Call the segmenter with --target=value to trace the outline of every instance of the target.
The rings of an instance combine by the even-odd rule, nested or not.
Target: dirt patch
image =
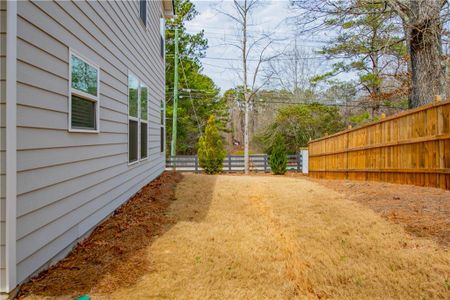
[[[18,298],[23,299],[30,295],[48,297],[68,297],[91,293],[107,293],[134,284],[140,277],[151,269],[151,265],[145,254],[146,249],[156,237],[166,231],[175,222],[172,218],[166,215],[166,210],[174,199],[176,185],[182,178],[181,174],[166,172],[145,187],[125,204],[116,210],[112,216],[97,227],[89,237],[77,245],[70,255],[55,265],[40,274],[22,287]]]
[[[342,180],[329,180],[308,178],[312,181],[344,194],[349,199],[361,203],[378,213],[385,218],[394,223],[403,225],[406,231],[414,236],[430,238],[446,248],[450,245],[450,191],[440,189],[378,182],[366,182]]]

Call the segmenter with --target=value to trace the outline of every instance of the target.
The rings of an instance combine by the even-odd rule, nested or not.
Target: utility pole
[[[171,155],[172,157],[176,156],[176,152],[177,130],[177,115],[178,93],[178,58],[179,54],[178,45],[179,40],[178,33],[178,28],[179,27],[175,26],[175,52],[174,57],[175,55],[174,72],[174,82],[173,115],[172,137],[171,146]]]

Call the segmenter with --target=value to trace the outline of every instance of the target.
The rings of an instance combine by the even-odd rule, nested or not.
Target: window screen
[[[71,124],[72,128],[81,129],[91,129],[96,130],[96,103],[92,101],[81,98],[75,95],[72,95],[71,106]]]
[[[129,162],[132,162],[137,161],[138,157],[138,122],[133,120],[129,120]]]
[[[147,124],[145,123],[141,123],[141,158],[146,158],[147,156],[147,141],[148,137],[147,130]]]

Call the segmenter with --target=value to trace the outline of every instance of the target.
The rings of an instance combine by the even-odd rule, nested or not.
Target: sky
[[[209,47],[206,53],[206,57],[201,60],[204,68],[203,73],[211,77],[220,88],[222,92],[237,85],[241,84],[242,80],[238,70],[241,66],[239,50],[230,44],[237,43],[239,38],[235,22],[220,11],[232,12],[232,1],[228,0],[207,1],[203,0],[193,0],[199,15],[192,21],[186,23],[187,32],[196,33],[204,28]],[[265,0],[254,12],[248,32],[251,37],[259,37],[265,33],[275,40],[266,53],[270,55],[284,50],[294,41],[295,27],[291,24],[296,12],[290,8],[288,0]],[[322,47],[324,43],[316,37],[297,36],[297,41],[308,55],[314,57],[318,55],[314,52]],[[330,65],[321,58],[314,62],[316,74],[325,72]],[[256,66],[256,61],[250,64],[251,74]]]

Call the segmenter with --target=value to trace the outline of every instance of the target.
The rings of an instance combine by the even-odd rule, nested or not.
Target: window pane
[[[162,35],[160,35],[160,54],[163,59],[164,57],[164,49],[165,51],[164,39]]]
[[[71,84],[72,88],[76,89],[83,92],[90,94],[97,97],[98,95],[97,85],[98,73],[97,69],[93,67],[77,57],[73,55],[71,57],[72,70],[71,71],[71,80],[72,80]]]
[[[164,127],[161,127],[160,138],[160,151],[163,152],[164,152]]]
[[[92,101],[81,98],[75,95],[72,95],[71,104],[71,124],[72,128],[79,129],[91,129],[96,130],[96,103]]]
[[[140,102],[141,108],[140,106],[141,112],[141,119],[144,120],[148,120],[148,89],[146,86],[142,85],[141,86]]]
[[[140,17],[144,24],[145,26],[146,24],[146,0],[140,0]]]
[[[161,103],[161,125],[164,125],[164,104],[162,100]]]
[[[137,121],[129,120],[129,162],[132,162],[137,161],[138,157],[138,123]]]
[[[129,115],[137,118],[138,116],[138,85],[139,87],[138,79],[131,75],[130,75],[128,80],[129,94]]]
[[[147,156],[147,124],[145,123],[141,123],[141,158],[146,158]]]
[[[161,53],[160,53],[162,58],[164,58],[165,46],[165,20],[166,19],[162,18],[160,20],[160,49]]]

